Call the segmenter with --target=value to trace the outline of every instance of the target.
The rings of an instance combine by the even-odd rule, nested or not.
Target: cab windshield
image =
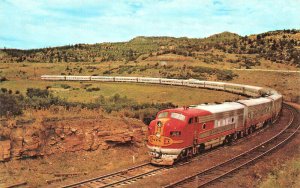
[[[162,118],[166,118],[168,116],[168,112],[164,112],[160,113],[157,117],[158,119]]]
[[[185,116],[182,114],[173,112],[172,114],[171,112],[171,118],[177,119],[183,121],[185,120]]]

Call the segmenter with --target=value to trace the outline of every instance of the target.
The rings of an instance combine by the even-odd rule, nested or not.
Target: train
[[[190,87],[203,88],[215,90],[221,90],[238,94],[246,96],[257,97],[264,95],[271,95],[274,90],[264,88],[255,86],[245,85],[229,83],[209,81],[205,81],[194,79],[190,79],[186,80],[182,79],[155,78],[147,77],[128,77],[106,76],[81,76],[49,75],[42,75],[41,78],[42,80],[57,81],[90,81],[113,82],[129,82],[142,83],[157,84],[161,84],[179,86],[186,86]]]
[[[282,108],[283,96],[273,89],[247,85],[191,79],[186,80],[182,79],[155,78],[147,77],[128,77],[106,76],[74,76],[52,75],[42,75],[40,79],[56,81],[60,80],[75,81],[91,81],[114,82],[132,82],[137,83],[160,84],[191,87],[225,91],[241,95],[248,96],[249,98],[232,102],[225,102],[221,104],[203,104],[164,110],[158,112],[155,119],[151,121],[148,127],[148,132],[147,145],[151,159],[151,163],[157,165],[172,165],[178,161],[192,157],[207,150],[222,144],[228,144],[239,138],[246,136],[266,125],[271,124],[278,118]]]

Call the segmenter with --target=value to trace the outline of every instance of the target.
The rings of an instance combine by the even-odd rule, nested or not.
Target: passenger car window
[[[191,124],[193,123],[193,118],[190,118],[188,123]]]

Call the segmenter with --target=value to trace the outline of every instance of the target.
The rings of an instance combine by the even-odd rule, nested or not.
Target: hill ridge
[[[293,29],[289,30],[278,30],[247,36],[243,36],[227,31],[215,34],[205,38],[172,37],[170,36],[137,36],[127,42],[97,43],[95,44],[79,44],[45,48],[25,50],[15,49],[0,49],[0,63],[13,62],[48,62],[52,63],[57,62],[93,62],[98,63],[108,61],[136,61],[141,57],[146,58],[150,56],[170,53],[197,58],[197,53],[202,53],[213,49],[220,50],[228,54],[256,54],[260,58],[264,58],[271,61],[280,63],[293,64],[300,67],[300,30]]]

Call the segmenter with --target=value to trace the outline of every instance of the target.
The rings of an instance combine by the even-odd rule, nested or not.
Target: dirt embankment
[[[12,120],[8,119],[1,120],[0,133],[0,161],[7,161],[12,159],[16,159],[41,156],[67,152],[84,151],[105,150],[118,145],[136,145],[143,144],[144,140],[145,131],[143,131],[143,124],[139,121],[134,119],[115,117],[104,115],[100,112],[94,112],[88,115],[80,112],[72,112],[67,116],[56,117],[50,112],[32,112],[30,118],[26,116],[21,118]],[[51,115],[44,115],[49,113]]]

